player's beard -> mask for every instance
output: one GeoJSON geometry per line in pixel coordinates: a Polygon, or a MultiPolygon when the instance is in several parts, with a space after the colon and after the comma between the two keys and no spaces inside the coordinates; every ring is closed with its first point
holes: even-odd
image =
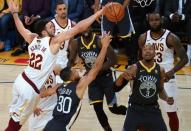
{"type": "Polygon", "coordinates": [[[149,25],[151,32],[158,32],[162,29],[162,25],[161,23],[158,27],[154,28],[149,25]]]}
{"type": "Polygon", "coordinates": [[[67,17],[67,16],[64,12],[61,16],[62,19],[66,19],[67,17]]]}
{"type": "Polygon", "coordinates": [[[154,59],[145,59],[146,62],[150,62],[154,59]]]}

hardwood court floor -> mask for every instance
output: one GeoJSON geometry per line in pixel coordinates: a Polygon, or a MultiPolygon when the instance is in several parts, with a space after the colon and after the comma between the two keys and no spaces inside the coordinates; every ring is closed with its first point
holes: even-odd
{"type": "MultiPolygon", "coordinates": [[[[0,131],[3,131],[7,125],[9,118],[8,110],[8,106],[11,101],[12,97],[12,83],[15,79],[18,73],[21,73],[24,66],[6,65],[0,65],[0,118],[0,131]]],[[[191,76],[187,75],[179,75],[177,76],[178,96],[178,100],[179,110],[178,112],[180,120],[180,131],[190,131],[191,129],[191,85],[191,76]]],[[[78,118],[72,128],[71,131],[102,131],[102,129],[97,119],[92,107],[88,103],[87,92],[84,97],[83,102],[82,109],[78,118]]],[[[113,128],[113,131],[121,131],[124,122],[125,116],[118,116],[113,114],[109,112],[106,105],[104,105],[105,110],[112,128],[113,128]]],[[[126,105],[128,100],[129,88],[125,88],[119,93],[117,93],[118,103],[120,104],[124,104],[126,105]]],[[[27,123],[22,129],[21,131],[27,131],[27,123]]],[[[165,120],[167,123],[167,118],[165,113],[164,116],[165,120]]]]}

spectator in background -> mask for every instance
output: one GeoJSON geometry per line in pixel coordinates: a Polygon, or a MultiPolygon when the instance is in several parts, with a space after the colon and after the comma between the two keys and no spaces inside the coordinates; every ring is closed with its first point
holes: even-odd
{"type": "MultiPolygon", "coordinates": [[[[1,8],[0,15],[0,52],[6,50],[10,50],[11,48],[11,44],[13,43],[11,35],[13,34],[9,31],[13,29],[14,29],[14,28],[13,24],[14,25],[12,16],[9,9],[7,5],[7,1],[5,0],[1,0],[0,3],[1,3],[0,8],[1,8]]],[[[14,0],[15,4],[17,4],[19,7],[21,12],[21,4],[22,0],[14,0]]]]}
{"type": "Polygon", "coordinates": [[[71,19],[71,20],[76,22],[76,23],[80,21],[83,14],[84,8],[84,0],[68,0],[68,18],[71,19]]]}
{"type": "MultiPolygon", "coordinates": [[[[51,8],[50,10],[51,3],[50,2],[52,1],[48,0],[23,0],[22,5],[22,14],[21,19],[27,29],[32,30],[30,31],[34,32],[34,26],[36,22],[42,18],[45,18],[50,17],[50,12],[51,8]]],[[[17,56],[25,52],[24,48],[23,50],[23,45],[24,47],[26,43],[24,41],[21,37],[20,35],[18,38],[18,43],[21,44],[19,49],[18,49],[10,55],[15,56],[17,56]]]]}
{"type": "MultiPolygon", "coordinates": [[[[189,39],[188,44],[190,44],[191,43],[190,39],[191,41],[191,0],[166,0],[165,3],[165,17],[167,28],[180,37],[185,34],[187,35],[189,39]]],[[[191,51],[190,45],[188,45],[188,52],[189,52],[191,52],[190,49],[191,51]]],[[[188,54],[190,58],[190,53],[189,54],[188,54]]],[[[185,47],[186,49],[186,46],[185,47]]]]}

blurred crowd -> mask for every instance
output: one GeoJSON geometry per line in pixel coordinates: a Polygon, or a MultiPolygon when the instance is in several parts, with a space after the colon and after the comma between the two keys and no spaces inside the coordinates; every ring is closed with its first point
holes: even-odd
{"type": "MultiPolygon", "coordinates": [[[[138,48],[137,40],[140,35],[149,29],[147,22],[147,13],[155,11],[159,12],[163,17],[163,26],[180,37],[182,43],[183,43],[189,57],[191,57],[191,22],[191,0],[130,0],[130,3],[128,7],[134,30],[129,38],[128,36],[128,43],[124,43],[120,42],[120,39],[116,38],[115,43],[113,46],[117,51],[120,47],[124,47],[127,49],[126,54],[129,58],[136,60],[137,56],[138,48]]],[[[16,56],[23,54],[27,51],[27,44],[17,31],[15,27],[13,19],[9,9],[8,10],[7,1],[9,0],[0,0],[0,52],[7,51],[15,49],[11,55],[16,56]]],[[[56,0],[13,0],[20,8],[19,12],[20,18],[26,27],[33,32],[34,28],[34,24],[39,20],[43,18],[54,18],[55,14],[55,6],[56,0]]],[[[86,18],[95,12],[97,7],[96,8],[95,4],[98,0],[68,0],[68,18],[76,22],[76,23],[85,18],[86,18]]],[[[93,27],[96,32],[100,32],[101,27],[99,22],[95,22],[93,27]]],[[[120,1],[118,0],[107,0],[110,1],[120,1]]],[[[116,34],[117,34],[118,29],[116,29],[116,34]]]]}

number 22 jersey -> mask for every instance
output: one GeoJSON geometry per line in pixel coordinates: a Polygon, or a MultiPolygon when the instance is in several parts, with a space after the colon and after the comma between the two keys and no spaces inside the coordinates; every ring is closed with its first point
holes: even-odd
{"type": "Polygon", "coordinates": [[[50,49],[50,42],[51,38],[49,37],[46,37],[42,38],[34,38],[34,39],[30,45],[28,46],[29,58],[29,63],[27,67],[26,67],[24,71],[26,75],[30,80],[31,81],[35,84],[38,89],[41,89],[44,84],[53,70],[53,69],[55,65],[56,59],[56,55],[52,54],[51,50],[50,49]]]}

